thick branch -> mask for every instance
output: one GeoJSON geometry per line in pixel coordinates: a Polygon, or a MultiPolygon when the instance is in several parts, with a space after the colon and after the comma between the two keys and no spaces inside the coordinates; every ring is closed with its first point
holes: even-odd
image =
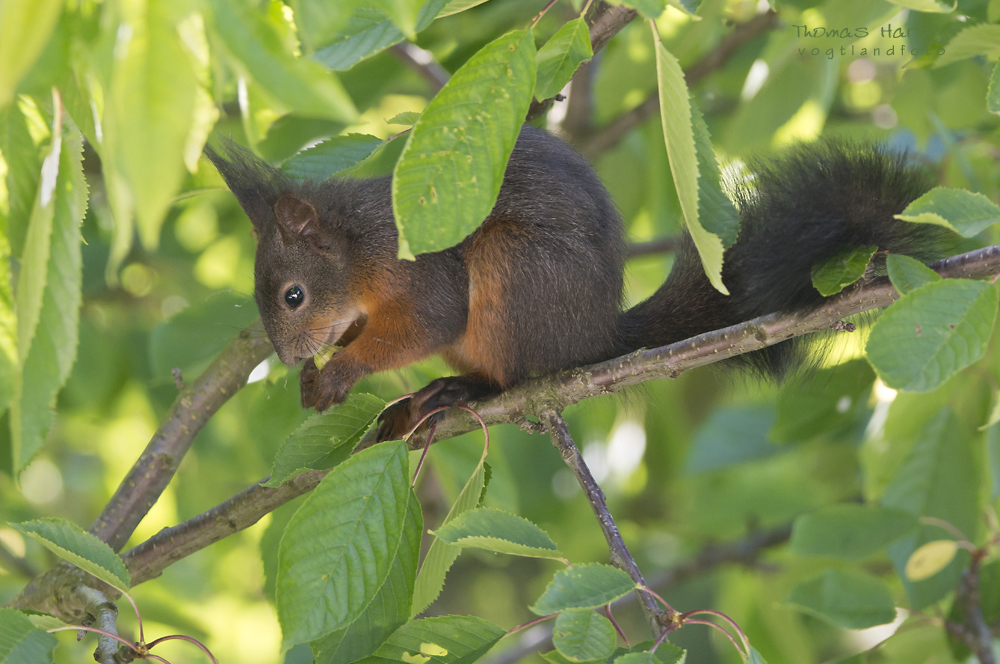
{"type": "MultiPolygon", "coordinates": [[[[722,67],[729,58],[745,44],[772,27],[776,23],[777,15],[774,11],[769,10],[738,26],[711,51],[687,70],[685,76],[688,88],[692,88],[711,73],[722,67]]],[[[594,134],[591,138],[579,146],[580,152],[592,160],[615,146],[633,129],[659,110],[659,95],[655,92],[638,106],[624,113],[594,134]]]]}
{"type": "MultiPolygon", "coordinates": [[[[638,16],[636,10],[621,6],[614,7],[602,1],[598,6],[591,21],[590,34],[592,50],[595,54],[605,46],[613,37],[638,16]]],[[[550,98],[543,100],[533,100],[526,117],[527,123],[545,114],[551,106],[555,98],[550,98]]]]}
{"type": "MultiPolygon", "coordinates": [[[[646,586],[645,581],[634,559],[628,549],[606,504],[604,492],[593,477],[581,454],[569,434],[566,422],[555,410],[545,409],[537,413],[564,461],[574,474],[585,493],[598,520],[599,525],[609,546],[611,563],[628,574],[636,584],[646,586]]],[[[669,615],[661,619],[662,611],[655,599],[646,592],[641,592],[639,598],[643,609],[654,635],[659,635],[669,620],[669,615]]]]}
{"type": "Polygon", "coordinates": [[[264,335],[258,321],[242,331],[216,358],[197,380],[183,389],[177,396],[167,417],[102,512],[91,526],[89,531],[119,551],[169,483],[195,436],[220,407],[244,385],[251,371],[273,351],[271,345],[264,335]]]}
{"type": "MultiPolygon", "coordinates": [[[[772,314],[660,348],[640,351],[586,367],[567,370],[527,381],[498,396],[475,405],[476,410],[488,425],[517,422],[523,418],[522,414],[536,412],[546,405],[559,410],[587,398],[614,393],[649,380],[677,377],[687,370],[721,361],[737,355],[758,350],[804,334],[828,331],[842,319],[862,312],[886,307],[898,298],[898,293],[886,277],[864,279],[828,300],[822,307],[805,316],[772,314]]],[[[949,258],[931,265],[942,277],[981,279],[1000,273],[1000,244],[949,258]]],[[[436,426],[435,440],[444,440],[479,428],[479,422],[464,411],[452,408],[436,426]]],[[[425,438],[418,431],[408,441],[412,449],[421,449],[425,438]]],[[[367,435],[360,447],[370,445],[372,441],[367,435]]]]}

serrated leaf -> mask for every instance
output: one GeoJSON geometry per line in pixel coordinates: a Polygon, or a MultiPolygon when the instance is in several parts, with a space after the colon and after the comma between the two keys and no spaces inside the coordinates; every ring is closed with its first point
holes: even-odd
{"type": "Polygon", "coordinates": [[[398,125],[413,126],[419,119],[421,114],[417,112],[409,111],[400,113],[387,120],[386,123],[392,125],[398,125]]]}
{"type": "Polygon", "coordinates": [[[664,48],[654,24],[653,28],[654,35],[661,120],[670,166],[686,226],[695,244],[709,280],[715,288],[724,294],[729,294],[721,279],[725,243],[723,237],[706,229],[700,217],[701,196],[699,192],[702,178],[706,176],[702,169],[712,167],[710,162],[700,163],[691,100],[679,61],[664,48]]]}
{"type": "Polygon", "coordinates": [[[860,561],[881,550],[893,541],[915,529],[919,523],[916,516],[906,510],[884,507],[847,504],[826,508],[817,512],[800,516],[794,521],[789,549],[797,555],[830,557],[853,561],[860,561]]]}
{"type": "Polygon", "coordinates": [[[66,623],[52,615],[47,613],[30,610],[21,610],[24,613],[35,627],[45,630],[60,628],[66,626],[66,623]]]}
{"type": "Polygon", "coordinates": [[[635,584],[625,572],[609,565],[594,563],[590,564],[578,564],[559,571],[530,610],[538,615],[546,615],[572,609],[583,609],[600,607],[628,594],[635,588],[635,584]]]}
{"type": "Polygon", "coordinates": [[[737,240],[740,228],[739,214],[728,195],[724,191],[721,184],[721,173],[704,118],[693,97],[690,97],[692,127],[698,161],[698,198],[699,222],[706,231],[720,238],[724,250],[730,248],[737,240]]]}
{"type": "MultiPolygon", "coordinates": [[[[968,433],[950,408],[945,408],[924,427],[906,458],[893,476],[881,501],[882,505],[906,510],[919,517],[924,516],[940,519],[953,525],[975,542],[980,511],[979,502],[979,468],[968,433]]],[[[903,581],[913,610],[921,610],[953,591],[969,558],[968,552],[960,551],[946,570],[924,581],[911,581],[905,577],[905,566],[912,553],[924,543],[940,539],[945,532],[938,526],[922,525],[918,530],[899,539],[888,547],[889,556],[903,581]]]]}
{"type": "Polygon", "coordinates": [[[531,557],[558,558],[563,557],[549,536],[532,522],[520,516],[499,510],[488,508],[479,508],[460,515],[432,533],[439,539],[456,546],[479,548],[501,553],[531,557]]]}
{"type": "Polygon", "coordinates": [[[593,57],[589,28],[584,17],[582,16],[564,24],[537,53],[537,75],[535,87],[535,97],[541,100],[553,97],[569,82],[580,65],[593,57]]]}
{"type": "Polygon", "coordinates": [[[531,101],[535,83],[535,45],[530,29],[507,34],[486,45],[462,66],[427,106],[411,133],[395,168],[392,184],[394,213],[400,234],[400,257],[444,249],[456,244],[475,230],[489,214],[495,204],[507,165],[531,101]]]}
{"type": "Polygon", "coordinates": [[[606,617],[592,610],[575,610],[562,612],[557,618],[553,631],[553,643],[560,653],[570,660],[576,662],[600,659],[605,659],[613,653],[617,637],[614,627],[606,617]]]}
{"type": "MultiPolygon", "coordinates": [[[[404,39],[402,31],[378,9],[370,7],[359,7],[344,23],[331,31],[328,27],[315,43],[328,45],[314,53],[313,57],[329,69],[336,71],[348,70],[360,61],[381,52],[404,39]]],[[[430,25],[447,0],[429,0],[421,9],[417,19],[416,31],[420,32],[430,25]]],[[[345,11],[344,7],[332,5],[324,0],[319,0],[316,4],[329,8],[336,7],[336,11],[341,12],[345,11]]],[[[440,15],[447,15],[442,11],[440,15]]]]}
{"type": "Polygon", "coordinates": [[[897,614],[887,587],[876,577],[858,570],[829,569],[825,572],[799,584],[793,589],[788,601],[806,609],[836,625],[849,629],[862,629],[892,622],[897,614]]]}
{"type": "Polygon", "coordinates": [[[929,391],[940,385],[952,375],[983,357],[989,340],[997,312],[998,292],[995,285],[984,282],[951,279],[925,285],[905,295],[884,313],[872,330],[866,349],[868,359],[886,384],[895,389],[919,392],[929,391]]]}
{"type": "Polygon", "coordinates": [[[208,0],[214,16],[215,30],[233,56],[240,61],[257,83],[271,95],[301,115],[331,119],[343,122],[352,122],[357,114],[354,104],[338,81],[317,63],[309,59],[297,58],[287,51],[278,30],[266,20],[266,16],[245,3],[235,0],[208,0]]]}
{"type": "Polygon", "coordinates": [[[921,262],[908,256],[897,254],[889,254],[886,261],[890,281],[900,294],[905,294],[925,284],[942,280],[941,276],[921,262]]]}
{"type": "Polygon", "coordinates": [[[948,13],[954,11],[957,6],[957,0],[950,5],[940,0],[887,0],[891,3],[906,8],[929,13],[948,13]]]}
{"type": "Polygon", "coordinates": [[[4,0],[0,5],[0,109],[9,104],[12,100],[19,81],[29,70],[43,50],[56,27],[64,4],[63,0],[4,0]]]}
{"type": "Polygon", "coordinates": [[[423,527],[423,520],[419,502],[411,490],[401,541],[385,582],[359,617],[350,625],[311,643],[315,664],[347,664],[372,654],[385,642],[394,631],[407,622],[409,618],[423,527]]]}
{"type": "Polygon", "coordinates": [[[39,450],[51,424],[56,396],[68,377],[76,355],[82,280],[82,266],[79,229],[87,208],[88,196],[82,165],[82,137],[74,129],[67,127],[61,141],[54,141],[54,151],[46,160],[22,260],[16,295],[18,318],[17,336],[20,371],[11,408],[11,432],[14,472],[19,473],[39,450]]]}
{"type": "Polygon", "coordinates": [[[490,622],[473,616],[443,616],[409,621],[393,633],[384,644],[370,657],[361,660],[356,664],[386,664],[390,662],[427,662],[431,664],[471,664],[488,652],[496,642],[506,634],[505,630],[490,622]],[[443,652],[447,654],[432,654],[443,652]]]}
{"type": "Polygon", "coordinates": [[[966,28],[954,36],[944,48],[944,52],[935,61],[933,66],[937,68],[969,58],[984,55],[992,59],[1000,56],[1000,25],[985,23],[966,28]]]}
{"type": "Polygon", "coordinates": [[[115,160],[129,186],[140,240],[147,251],[155,250],[158,245],[161,226],[184,177],[185,148],[193,125],[198,81],[187,50],[175,25],[178,19],[176,5],[169,0],[150,0],[141,4],[123,4],[123,29],[119,31],[104,128],[108,138],[105,151],[115,150],[115,160]]]}
{"type": "Polygon", "coordinates": [[[994,66],[991,74],[987,94],[987,110],[996,114],[1000,114],[1000,60],[994,66]]]}
{"type": "Polygon", "coordinates": [[[939,225],[950,229],[968,238],[974,237],[1000,220],[1000,209],[984,195],[963,190],[937,187],[910,203],[896,218],[911,222],[939,225]]]}
{"type": "Polygon", "coordinates": [[[488,0],[452,0],[447,3],[437,16],[442,17],[448,16],[462,12],[486,2],[488,0]]]}
{"type": "Polygon", "coordinates": [[[281,165],[281,169],[291,177],[301,179],[325,180],[331,176],[362,161],[384,142],[379,138],[363,134],[350,134],[326,140],[295,155],[281,165]]]}
{"type": "Polygon", "coordinates": [[[131,582],[129,574],[121,558],[103,541],[74,524],[63,519],[45,518],[9,526],[40,543],[52,552],[115,588],[123,592],[128,590],[131,582]]]}
{"type": "Polygon", "coordinates": [[[811,274],[813,286],[825,297],[833,295],[841,291],[847,286],[854,283],[863,276],[870,261],[878,249],[877,245],[846,249],[824,261],[813,265],[811,274]]]}
{"type": "Polygon", "coordinates": [[[315,640],[350,625],[362,614],[387,578],[400,543],[409,501],[407,448],[401,443],[388,443],[363,450],[332,470],[306,500],[290,521],[281,540],[276,588],[276,600],[284,647],[315,640]]]}
{"type": "Polygon", "coordinates": [[[51,138],[48,127],[40,116],[32,98],[22,96],[0,113],[0,151],[7,166],[6,180],[8,215],[6,232],[13,256],[20,259],[24,248],[25,238],[37,193],[43,155],[35,141],[47,141],[51,138]]]}
{"type": "MultiPolygon", "coordinates": [[[[416,616],[425,610],[439,595],[444,584],[446,574],[461,551],[461,547],[449,544],[435,537],[425,556],[416,579],[411,616],[416,616]]],[[[488,449],[484,447],[483,453],[471,476],[467,481],[442,523],[442,528],[463,513],[477,508],[485,491],[486,481],[486,472],[485,468],[488,449]]]]}
{"type": "Polygon", "coordinates": [[[922,545],[911,554],[905,565],[904,572],[907,579],[911,581],[923,581],[944,570],[952,562],[959,549],[957,541],[946,539],[928,542],[922,545]]]}
{"type": "Polygon", "coordinates": [[[308,470],[328,470],[347,459],[368,428],[385,406],[385,402],[379,398],[369,394],[351,393],[344,402],[322,413],[317,413],[304,422],[295,432],[284,441],[276,456],[270,479],[263,486],[276,487],[293,477],[308,470]]]}
{"type": "Polygon", "coordinates": [[[58,643],[54,636],[34,626],[27,616],[17,610],[0,608],[0,662],[12,664],[50,664],[53,660],[53,653],[58,643]]]}

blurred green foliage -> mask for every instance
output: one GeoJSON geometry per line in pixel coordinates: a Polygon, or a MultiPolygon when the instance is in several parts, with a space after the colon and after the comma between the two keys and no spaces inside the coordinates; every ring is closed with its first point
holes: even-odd
{"type": "MultiPolygon", "coordinates": [[[[390,47],[408,36],[449,74],[502,34],[526,28],[545,0],[390,2],[297,0],[0,0],[0,10],[0,321],[0,524],[55,516],[86,526],[99,513],[170,407],[177,392],[173,368],[190,381],[256,312],[252,295],[254,242],[247,219],[200,151],[211,132],[232,137],[294,174],[307,173],[315,152],[285,160],[323,138],[347,135],[356,154],[341,166],[360,176],[392,170],[407,137],[378,145],[406,127],[388,121],[403,112],[422,113],[436,88],[390,47]]],[[[947,520],[978,546],[996,531],[981,525],[996,505],[1000,467],[1000,366],[992,325],[978,319],[976,351],[917,392],[895,392],[874,376],[864,357],[865,332],[836,336],[815,372],[783,386],[762,385],[710,368],[568,408],[571,431],[598,480],[639,567],[651,581],[711,543],[734,539],[840,503],[860,501],[947,520]]],[[[950,12],[942,3],[871,0],[781,0],[778,23],[744,43],[690,90],[694,113],[700,110],[725,182],[744,163],[795,142],[835,137],[906,148],[948,187],[966,189],[996,201],[1000,192],[1000,128],[996,115],[1000,1],[960,0],[950,12]]],[[[677,609],[714,608],[734,618],[769,664],[825,662],[945,663],[968,657],[928,616],[952,612],[955,583],[969,556],[960,556],[938,577],[912,584],[900,575],[916,545],[949,535],[927,524],[857,562],[798,553],[778,544],[761,553],[759,566],[723,566],[670,587],[665,596],[677,609]],[[868,654],[891,631],[850,631],[858,615],[888,617],[886,600],[911,611],[908,627],[868,654]],[[874,601],[835,609],[839,578],[863,586],[874,601]]],[[[133,589],[150,634],[181,632],[204,640],[220,660],[250,664],[312,661],[305,645],[283,654],[274,598],[279,541],[301,498],[253,526],[167,568],[162,577],[133,589]]],[[[212,507],[269,474],[277,450],[309,415],[298,406],[298,372],[270,358],[199,434],[178,473],[125,548],[212,507]]],[[[608,551],[585,497],[548,439],[507,424],[492,431],[485,505],[519,514],[543,528],[571,562],[607,562],[608,551]]],[[[540,122],[585,149],[604,127],[657,93],[657,51],[647,22],[639,18],[616,35],[578,75],[568,101],[557,102],[540,122]]],[[[680,233],[681,211],[658,116],[643,118],[612,146],[589,154],[638,242],[680,233]]],[[[508,629],[534,618],[530,611],[561,563],[464,550],[427,615],[474,615],[508,629]]],[[[763,8],[755,0],[672,1],[655,22],[665,48],[687,71],[763,8]]],[[[476,433],[435,444],[417,488],[426,530],[438,527],[481,460],[482,436],[476,433]]],[[[0,601],[5,603],[55,560],[40,544],[0,525],[0,601]]],[[[354,390],[391,400],[448,371],[441,359],[365,379],[354,390]]],[[[695,624],[670,637],[698,664],[737,663],[739,657],[726,639],[695,624]]],[[[635,258],[627,268],[628,302],[639,302],[663,282],[673,258],[666,254],[635,258]]],[[[582,10],[582,2],[557,2],[532,30],[539,49],[582,10]]],[[[648,640],[648,628],[634,603],[615,616],[634,643],[648,640]]],[[[60,635],[59,660],[89,661],[94,644],[60,635]]],[[[966,249],[998,242],[997,226],[971,231],[966,249]]],[[[193,661],[184,645],[169,643],[156,652],[171,661],[193,661]]],[[[123,609],[118,623],[123,634],[135,634],[135,623],[123,609]]],[[[984,582],[996,597],[1000,577],[992,567],[984,582]]],[[[996,287],[982,285],[983,299],[995,311],[996,287]]],[[[647,14],[666,4],[648,0],[634,5],[647,14]]],[[[500,641],[497,650],[517,645],[517,635],[500,641]]]]}

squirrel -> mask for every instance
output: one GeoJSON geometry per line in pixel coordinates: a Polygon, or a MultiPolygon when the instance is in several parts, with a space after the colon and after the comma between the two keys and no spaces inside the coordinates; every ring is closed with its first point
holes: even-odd
{"type": "MultiPolygon", "coordinates": [[[[371,373],[400,367],[437,353],[461,374],[438,379],[381,414],[377,440],[399,439],[436,408],[480,400],[514,386],[530,376],[605,360],[642,348],[658,347],[770,313],[809,312],[825,301],[811,283],[812,267],[846,249],[877,245],[880,252],[902,253],[926,261],[939,256],[943,229],[892,218],[933,185],[926,173],[902,156],[879,148],[828,143],[799,147],[774,161],[754,163],[749,177],[731,192],[742,222],[737,242],[725,252],[722,279],[732,295],[723,295],[709,283],[691,238],[686,233],[666,282],[647,300],[623,312],[624,224],[612,200],[592,166],[566,143],[542,130],[525,125],[512,152],[496,204],[484,222],[458,245],[408,261],[398,259],[390,177],[295,181],[232,141],[206,152],[249,217],[256,232],[255,297],[267,333],[281,361],[290,366],[305,360],[300,376],[302,405],[321,411],[344,400],[355,382],[371,373]],[[312,356],[334,343],[343,347],[318,371],[312,356]]],[[[780,376],[802,359],[802,344],[793,339],[735,359],[762,375],[780,376]]]]}

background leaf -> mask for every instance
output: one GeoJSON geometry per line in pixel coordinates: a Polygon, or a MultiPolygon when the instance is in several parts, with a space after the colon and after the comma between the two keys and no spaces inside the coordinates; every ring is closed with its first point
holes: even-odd
{"type": "Polygon", "coordinates": [[[830,569],[825,572],[801,583],[792,592],[788,600],[841,627],[849,629],[862,629],[892,622],[897,614],[888,590],[878,578],[857,570],[846,570],[830,569]]]}
{"type": "Polygon", "coordinates": [[[847,505],[838,505],[798,517],[794,522],[790,546],[792,552],[801,555],[821,556],[854,561],[860,561],[881,550],[893,541],[915,529],[919,523],[916,516],[904,510],[877,506],[847,505]]]}

